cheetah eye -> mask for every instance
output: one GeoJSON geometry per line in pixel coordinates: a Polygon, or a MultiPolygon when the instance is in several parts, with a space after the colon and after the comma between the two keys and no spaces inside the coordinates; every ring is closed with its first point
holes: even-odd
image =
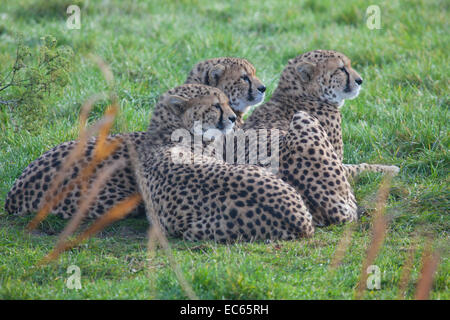
{"type": "Polygon", "coordinates": [[[246,75],[242,76],[241,79],[243,79],[245,81],[250,81],[249,77],[246,75]]]}
{"type": "Polygon", "coordinates": [[[221,108],[220,104],[215,104],[214,107],[220,110],[221,108]]]}
{"type": "Polygon", "coordinates": [[[346,68],[345,67],[341,67],[338,69],[344,72],[346,72],[346,68]]]}

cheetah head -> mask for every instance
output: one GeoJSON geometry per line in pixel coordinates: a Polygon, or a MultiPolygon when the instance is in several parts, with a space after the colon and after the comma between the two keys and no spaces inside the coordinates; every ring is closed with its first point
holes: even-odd
{"type": "Polygon", "coordinates": [[[238,113],[245,113],[251,105],[255,105],[264,100],[266,88],[256,75],[254,66],[250,62],[245,59],[239,58],[215,58],[198,63],[189,76],[185,83],[200,83],[218,88],[224,92],[229,99],[231,108],[238,113]]]}
{"type": "Polygon", "coordinates": [[[341,107],[346,99],[353,99],[358,96],[363,80],[359,74],[351,67],[350,59],[341,53],[335,51],[323,50],[316,50],[301,55],[289,61],[288,67],[294,74],[305,94],[311,96],[318,98],[323,101],[341,107]]]}
{"type": "Polygon", "coordinates": [[[223,93],[216,89],[215,94],[202,95],[191,98],[178,95],[167,95],[165,104],[171,108],[173,112],[179,116],[183,127],[187,129],[193,134],[202,134],[211,129],[216,129],[220,131],[224,134],[228,134],[233,130],[237,117],[229,105],[228,99],[223,93]]]}

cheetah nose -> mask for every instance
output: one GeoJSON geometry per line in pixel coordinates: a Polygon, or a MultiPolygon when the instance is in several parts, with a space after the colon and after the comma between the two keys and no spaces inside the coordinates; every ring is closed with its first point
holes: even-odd
{"type": "Polygon", "coordinates": [[[361,85],[363,82],[362,78],[358,78],[354,80],[356,81],[355,82],[359,85],[361,85]]]}
{"type": "Polygon", "coordinates": [[[258,87],[258,90],[262,93],[264,93],[266,91],[266,87],[265,86],[262,86],[258,87]]]}
{"type": "Polygon", "coordinates": [[[229,116],[229,120],[233,123],[236,121],[236,117],[234,114],[233,116],[229,116]]]}

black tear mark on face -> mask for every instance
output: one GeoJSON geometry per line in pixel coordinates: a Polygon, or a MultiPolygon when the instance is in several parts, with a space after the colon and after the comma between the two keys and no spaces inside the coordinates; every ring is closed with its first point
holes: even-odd
{"type": "Polygon", "coordinates": [[[346,68],[344,67],[340,68],[340,70],[342,70],[346,75],[346,86],[344,90],[344,92],[349,93],[347,92],[351,92],[350,83],[350,76],[346,68]]]}
{"type": "Polygon", "coordinates": [[[219,110],[220,114],[220,115],[217,127],[220,129],[223,129],[224,128],[223,119],[223,110],[221,106],[219,105],[221,104],[215,104],[214,106],[219,110]]]}
{"type": "Polygon", "coordinates": [[[252,93],[252,83],[251,81],[247,75],[246,75],[241,78],[246,81],[247,81],[247,82],[249,86],[248,91],[248,95],[247,100],[249,101],[253,101],[254,99],[254,97],[252,93]]]}
{"type": "Polygon", "coordinates": [[[219,82],[219,75],[217,74],[214,75],[215,82],[215,86],[217,86],[219,82]]]}

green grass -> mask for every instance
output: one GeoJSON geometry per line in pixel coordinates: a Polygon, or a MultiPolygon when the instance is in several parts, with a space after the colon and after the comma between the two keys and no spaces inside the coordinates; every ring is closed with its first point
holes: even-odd
{"type": "MultiPolygon", "coordinates": [[[[375,1],[381,9],[381,30],[368,30],[365,21],[366,1],[359,0],[336,3],[332,1],[244,1],[216,2],[205,0],[163,1],[75,1],[89,4],[81,9],[81,30],[68,30],[65,26],[65,8],[71,1],[51,1],[5,0],[0,7],[0,74],[4,74],[13,63],[15,48],[14,33],[20,31],[25,35],[25,42],[36,51],[40,37],[51,33],[62,44],[70,45],[77,56],[70,83],[61,96],[52,95],[46,98],[48,113],[41,115],[46,124],[30,130],[18,119],[0,125],[0,299],[97,299],[186,298],[162,250],[150,261],[146,259],[146,219],[127,219],[115,224],[93,239],[63,255],[54,263],[41,267],[35,265],[53,246],[65,222],[51,216],[33,236],[24,232],[25,225],[33,217],[9,217],[2,210],[6,193],[26,166],[45,151],[60,143],[77,137],[77,120],[82,102],[90,95],[107,89],[107,84],[88,53],[97,54],[109,63],[115,76],[121,111],[114,126],[113,132],[144,130],[148,123],[153,105],[159,95],[184,81],[188,71],[197,61],[220,56],[246,57],[256,66],[258,75],[268,87],[268,97],[277,86],[278,77],[288,59],[312,49],[331,49],[344,52],[364,79],[362,94],[355,100],[346,102],[343,111],[344,156],[347,163],[361,162],[395,164],[401,167],[401,172],[394,180],[387,208],[390,222],[385,242],[375,262],[382,272],[381,289],[367,292],[365,299],[396,299],[402,267],[410,245],[416,238],[419,244],[406,297],[412,299],[419,274],[425,235],[432,237],[441,255],[431,295],[431,299],[450,299],[448,245],[450,225],[449,152],[449,64],[448,1],[375,1]],[[82,289],[77,291],[66,288],[67,268],[73,264],[80,266],[82,289]]],[[[364,217],[358,224],[342,265],[333,274],[327,270],[345,227],[337,226],[319,229],[312,239],[288,242],[223,245],[211,243],[191,243],[170,239],[174,257],[198,297],[208,299],[234,298],[239,299],[353,299],[365,253],[370,241],[370,220],[364,217]]],[[[378,174],[366,174],[354,184],[357,200],[370,209],[381,179],[378,174]]],[[[100,118],[106,103],[95,107],[91,120],[100,118]]]]}

